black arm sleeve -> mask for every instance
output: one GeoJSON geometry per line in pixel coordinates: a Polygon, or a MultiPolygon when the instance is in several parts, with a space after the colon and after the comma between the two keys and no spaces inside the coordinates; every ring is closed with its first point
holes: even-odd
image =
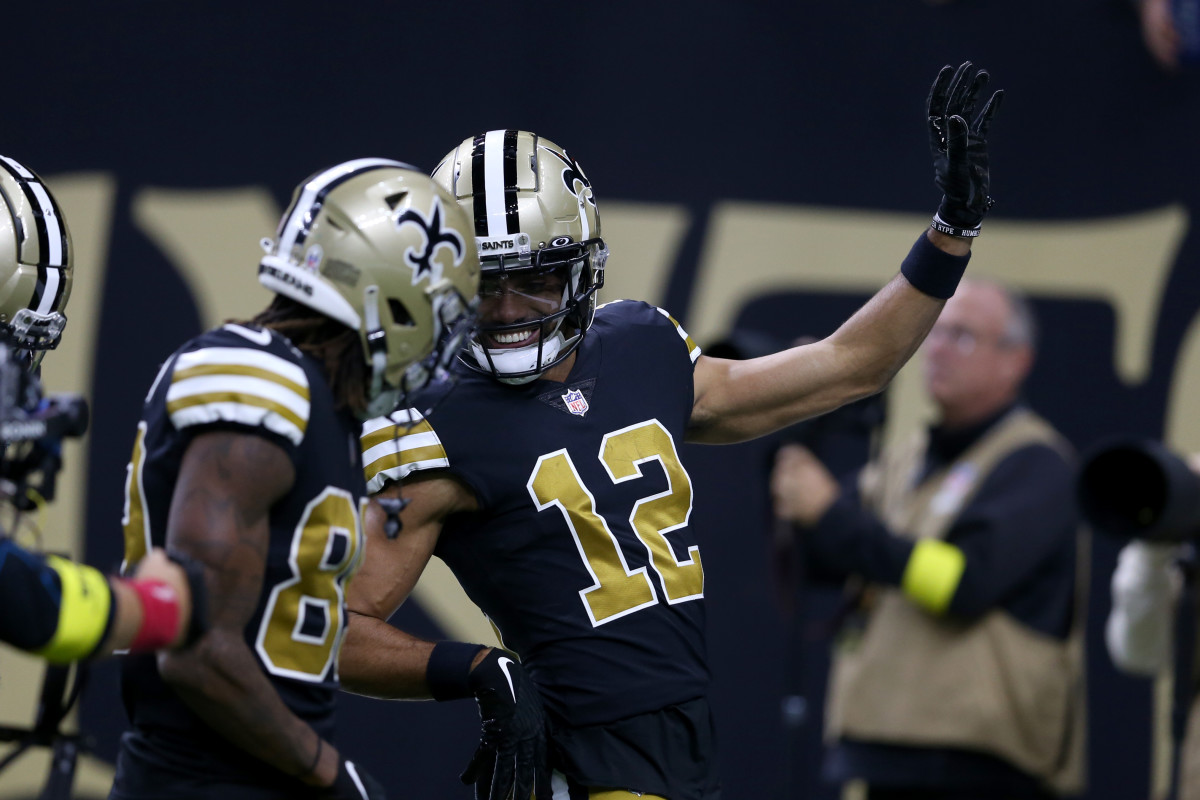
{"type": "Polygon", "coordinates": [[[61,599],[61,587],[58,573],[47,565],[44,557],[27,551],[6,538],[0,538],[0,639],[22,650],[36,650],[48,644],[56,632],[59,618],[61,599]]]}
{"type": "Polygon", "coordinates": [[[856,490],[844,485],[842,494],[827,511],[814,527],[799,531],[814,577],[818,579],[844,579],[850,575],[859,575],[872,582],[898,585],[912,550],[912,543],[891,533],[880,520],[861,507],[856,490]]]}

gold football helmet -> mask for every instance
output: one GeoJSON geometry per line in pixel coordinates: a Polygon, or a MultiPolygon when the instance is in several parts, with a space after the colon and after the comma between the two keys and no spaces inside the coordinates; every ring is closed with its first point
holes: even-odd
{"type": "Polygon", "coordinates": [[[580,165],[559,146],[528,131],[495,130],[466,139],[448,154],[433,172],[433,179],[452,194],[472,221],[483,277],[481,295],[501,291],[502,277],[556,272],[564,287],[561,299],[549,313],[506,324],[492,324],[481,328],[470,344],[471,358],[463,357],[467,365],[509,383],[527,383],[567,357],[581,342],[594,317],[597,291],[602,285],[608,251],[600,235],[600,222],[592,186],[580,165]],[[530,344],[521,344],[535,328],[540,332],[530,344]]]}
{"type": "Polygon", "coordinates": [[[471,226],[465,214],[434,181],[405,163],[382,159],[357,159],[319,172],[299,185],[273,239],[264,239],[258,279],[264,286],[359,331],[372,376],[368,414],[377,417],[391,412],[407,393],[418,390],[447,367],[467,337],[473,324],[473,306],[479,279],[479,265],[471,240],[471,226]]]}
{"type": "Polygon", "coordinates": [[[3,198],[5,213],[0,213],[0,336],[7,338],[18,350],[27,352],[29,366],[36,366],[44,352],[57,346],[67,321],[63,312],[69,299],[72,282],[72,249],[69,232],[56,202],[46,186],[36,174],[11,158],[0,156],[0,194],[3,198]]]}

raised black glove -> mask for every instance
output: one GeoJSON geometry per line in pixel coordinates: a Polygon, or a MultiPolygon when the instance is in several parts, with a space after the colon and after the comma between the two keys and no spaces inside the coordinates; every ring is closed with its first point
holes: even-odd
{"type": "Polygon", "coordinates": [[[943,67],[931,88],[927,103],[930,146],[935,168],[935,183],[944,192],[933,227],[953,235],[975,235],[985,214],[994,204],[989,192],[989,170],[986,138],[990,124],[1003,99],[1003,90],[995,91],[976,117],[975,110],[980,94],[988,83],[989,75],[985,70],[975,69],[971,62],[965,62],[956,69],[950,66],[943,67]],[[939,219],[947,226],[958,230],[946,230],[936,224],[939,219]]]}
{"type": "Polygon", "coordinates": [[[478,704],[482,725],[481,740],[461,779],[466,784],[475,784],[475,800],[525,800],[533,794],[538,800],[551,800],[550,770],[547,758],[544,710],[537,689],[523,668],[505,650],[493,649],[470,673],[468,681],[478,704]]]}
{"type": "Polygon", "coordinates": [[[343,758],[339,762],[337,775],[333,784],[319,796],[330,800],[386,800],[386,794],[379,783],[354,763],[343,758]]]}

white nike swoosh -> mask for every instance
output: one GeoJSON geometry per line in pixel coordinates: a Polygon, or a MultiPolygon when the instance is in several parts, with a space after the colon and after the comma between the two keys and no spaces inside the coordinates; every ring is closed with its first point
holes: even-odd
{"type": "Polygon", "coordinates": [[[509,669],[509,665],[515,663],[506,657],[502,657],[498,660],[498,664],[502,670],[508,682],[514,703],[516,703],[516,696],[512,678],[509,669]]]}
{"type": "Polygon", "coordinates": [[[255,331],[246,328],[239,325],[231,324],[225,324],[225,329],[238,334],[251,341],[262,346],[268,345],[271,341],[272,335],[270,331],[266,329],[255,331]]]}

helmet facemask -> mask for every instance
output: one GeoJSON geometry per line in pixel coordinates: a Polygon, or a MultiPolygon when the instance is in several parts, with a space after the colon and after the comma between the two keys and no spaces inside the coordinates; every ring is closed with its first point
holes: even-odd
{"type": "Polygon", "coordinates": [[[505,383],[522,384],[532,381],[567,358],[579,345],[594,316],[597,290],[603,285],[603,265],[608,253],[601,240],[594,239],[582,243],[558,242],[527,257],[500,256],[483,261],[480,299],[481,325],[469,348],[475,364],[467,363],[505,383]],[[515,302],[531,312],[512,322],[487,322],[490,303],[515,302]],[[536,338],[528,344],[516,347],[499,339],[512,336],[536,328],[536,338]],[[504,295],[511,295],[516,300],[505,300],[504,295]]]}
{"type": "Polygon", "coordinates": [[[511,384],[529,383],[573,354],[591,325],[608,252],[601,237],[600,220],[592,187],[581,166],[559,146],[526,130],[494,130],[463,140],[435,169],[432,178],[451,193],[473,222],[476,246],[484,276],[490,279],[491,296],[480,299],[481,329],[461,359],[470,368],[511,384]],[[498,299],[511,304],[516,295],[498,279],[509,276],[509,287],[519,286],[523,276],[548,275],[557,271],[565,285],[561,297],[539,309],[539,301],[526,302],[526,308],[496,308],[498,299]],[[537,335],[526,344],[513,334],[530,333],[536,328],[537,335]]]}

